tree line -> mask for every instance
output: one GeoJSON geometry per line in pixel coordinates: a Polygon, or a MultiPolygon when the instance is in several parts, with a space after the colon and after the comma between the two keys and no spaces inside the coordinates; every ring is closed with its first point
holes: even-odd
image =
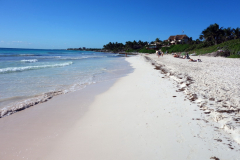
{"type": "Polygon", "coordinates": [[[202,31],[199,37],[200,40],[204,40],[205,42],[209,42],[215,45],[234,39],[239,39],[240,37],[240,29],[239,27],[235,28],[227,27],[229,28],[218,27],[220,26],[216,23],[214,24],[212,24],[208,27],[202,31]]]}
{"type": "MultiPolygon", "coordinates": [[[[240,38],[240,29],[239,27],[235,28],[227,27],[229,28],[218,27],[220,26],[216,23],[212,24],[202,31],[199,37],[199,39],[193,40],[191,36],[186,44],[193,45],[195,45],[200,44],[202,44],[198,46],[201,48],[219,44],[227,41],[240,38]]],[[[160,49],[169,45],[167,41],[162,41],[158,38],[155,39],[157,40],[150,42],[150,43],[146,41],[144,42],[140,40],[138,42],[134,40],[135,41],[128,41],[124,43],[126,44],[115,42],[110,42],[107,44],[103,46],[103,49],[110,51],[116,52],[123,51],[138,51],[141,49],[149,49],[149,44],[151,44],[155,43],[159,46],[156,48],[160,49]]]]}
{"type": "Polygon", "coordinates": [[[124,43],[126,44],[116,42],[114,43],[115,42],[110,42],[102,47],[104,48],[102,49],[109,50],[115,52],[121,51],[132,50],[143,48],[143,47],[148,45],[148,42],[146,41],[144,42],[140,40],[138,42],[134,40],[135,41],[128,41],[124,43]]]}

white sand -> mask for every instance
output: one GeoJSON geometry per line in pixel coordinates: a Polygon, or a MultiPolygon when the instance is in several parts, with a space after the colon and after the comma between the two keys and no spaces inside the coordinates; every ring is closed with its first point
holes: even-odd
{"type": "Polygon", "coordinates": [[[122,160],[131,160],[135,159],[140,160],[153,159],[183,159],[209,159],[212,157],[217,157],[221,159],[239,159],[239,145],[223,137],[227,136],[219,130],[212,127],[210,123],[204,121],[195,119],[202,119],[201,112],[196,105],[184,100],[184,95],[175,91],[177,89],[172,87],[172,82],[166,79],[160,78],[163,76],[156,70],[154,70],[152,65],[144,61],[143,57],[138,56],[127,59],[135,69],[135,72],[126,77],[122,78],[112,87],[106,92],[96,97],[93,104],[90,105],[89,110],[79,122],[75,126],[56,146],[53,151],[45,159],[53,160],[54,159],[62,160],[66,159],[107,160],[117,159],[122,160]],[[234,149],[228,148],[230,143],[234,149]]]}
{"type": "Polygon", "coordinates": [[[219,128],[215,128],[213,123],[205,121],[205,116],[198,106],[188,100],[184,100],[185,96],[183,92],[176,92],[177,88],[173,86],[173,80],[167,78],[158,71],[153,69],[154,67],[141,56],[126,58],[136,70],[127,76],[119,79],[109,90],[96,96],[93,102],[82,112],[81,96],[78,92],[59,96],[50,101],[4,118],[0,120],[0,135],[4,142],[0,144],[0,155],[6,159],[32,159],[55,160],[77,160],[81,159],[86,160],[130,160],[163,159],[172,160],[176,159],[181,160],[192,159],[196,160],[209,159],[215,157],[226,160],[231,159],[235,160],[239,159],[240,145],[228,138],[228,134],[219,128]],[[34,118],[28,117],[31,121],[23,121],[24,117],[34,114],[33,117],[38,117],[34,123],[34,118]],[[13,127],[19,123],[24,127],[24,131],[13,127]],[[7,130],[7,124],[12,124],[14,126],[7,130]],[[53,119],[49,116],[54,113],[53,119]],[[45,117],[44,111],[48,111],[45,117]],[[15,140],[19,145],[14,144],[15,140]],[[13,122],[14,119],[19,122],[13,122]]]}
{"type": "Polygon", "coordinates": [[[240,144],[240,73],[240,59],[235,59],[219,57],[191,56],[191,58],[196,59],[200,58],[203,62],[190,62],[186,59],[173,58],[173,55],[167,55],[159,58],[155,55],[149,55],[148,57],[152,59],[156,63],[164,68],[168,73],[172,73],[170,77],[176,81],[179,88],[184,88],[187,95],[196,94],[198,98],[197,101],[199,105],[204,111],[209,113],[211,115],[204,118],[207,120],[213,120],[218,123],[214,126],[221,128],[231,135],[230,135],[234,140],[240,144]],[[191,77],[193,82],[190,86],[185,86],[186,81],[186,77],[191,77]]]}

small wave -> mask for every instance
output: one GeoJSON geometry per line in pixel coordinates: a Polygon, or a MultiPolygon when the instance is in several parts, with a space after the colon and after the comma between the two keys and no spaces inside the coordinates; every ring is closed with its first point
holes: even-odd
{"type": "Polygon", "coordinates": [[[90,57],[88,58],[97,58],[108,57],[106,56],[92,56],[90,57]]]}
{"type": "Polygon", "coordinates": [[[4,73],[15,72],[19,72],[27,70],[40,69],[45,68],[60,67],[67,66],[73,64],[73,62],[67,62],[65,63],[50,65],[33,66],[19,67],[14,67],[4,68],[0,69],[0,73],[4,73]]]}
{"type": "Polygon", "coordinates": [[[60,56],[43,56],[39,57],[36,58],[40,59],[56,59],[54,58],[58,59],[62,57],[60,56]]]}
{"type": "Polygon", "coordinates": [[[36,59],[31,59],[27,60],[21,60],[21,62],[33,63],[39,61],[36,59]]]}
{"type": "Polygon", "coordinates": [[[62,60],[78,60],[88,58],[86,57],[81,57],[69,58],[71,57],[67,58],[68,57],[64,58],[59,58],[62,60]]]}
{"type": "Polygon", "coordinates": [[[21,56],[34,56],[34,54],[18,54],[21,56]]]}
{"type": "Polygon", "coordinates": [[[0,57],[17,57],[30,56],[40,56],[42,55],[30,54],[0,54],[0,57]]]}

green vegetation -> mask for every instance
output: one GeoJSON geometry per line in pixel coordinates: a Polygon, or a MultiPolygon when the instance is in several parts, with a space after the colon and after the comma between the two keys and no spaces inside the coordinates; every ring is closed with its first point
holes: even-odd
{"type": "Polygon", "coordinates": [[[238,54],[234,54],[232,55],[231,55],[227,58],[240,58],[240,55],[238,54]]]}
{"type": "Polygon", "coordinates": [[[148,45],[151,44],[157,44],[157,48],[158,50],[161,46],[162,41],[158,38],[155,39],[157,40],[150,42],[150,43],[146,41],[144,42],[140,40],[138,42],[134,40],[133,42],[129,41],[125,42],[125,44],[120,43],[116,42],[110,42],[107,44],[103,46],[103,49],[108,51],[117,52],[132,52],[149,53],[153,53],[157,52],[153,49],[150,48],[152,47],[148,45]]]}
{"type": "Polygon", "coordinates": [[[229,52],[226,54],[221,55],[223,56],[227,56],[231,55],[232,58],[237,58],[240,52],[240,39],[233,39],[235,40],[230,40],[217,45],[210,45],[209,43],[205,42],[198,44],[191,44],[193,45],[187,44],[183,44],[173,45],[169,47],[163,47],[161,50],[164,52],[172,53],[177,52],[189,52],[190,54],[194,52],[198,54],[196,55],[209,53],[216,52],[219,50],[220,50],[225,53],[225,52],[229,52]]]}
{"type": "Polygon", "coordinates": [[[133,49],[129,49],[125,51],[128,52],[139,52],[139,49],[135,50],[133,49]]]}
{"type": "Polygon", "coordinates": [[[148,46],[148,42],[144,42],[140,40],[138,42],[134,40],[133,42],[129,41],[125,42],[125,44],[119,43],[117,42],[113,43],[115,42],[110,42],[102,47],[104,48],[104,49],[109,51],[118,52],[122,51],[131,52],[136,52],[145,47],[146,46],[148,46]]]}
{"type": "Polygon", "coordinates": [[[238,26],[236,29],[229,27],[227,28],[219,27],[219,25],[215,23],[216,24],[211,24],[210,26],[203,30],[199,38],[202,39],[204,39],[205,42],[210,42],[216,45],[221,43],[224,42],[234,39],[239,39],[240,37],[240,29],[238,26]]]}
{"type": "Polygon", "coordinates": [[[175,45],[168,50],[168,52],[172,53],[173,52],[183,52],[191,45],[187,44],[177,44],[179,45],[175,45]]]}
{"type": "Polygon", "coordinates": [[[189,51],[189,53],[193,53],[195,50],[195,53],[199,54],[203,54],[215,52],[219,50],[225,51],[229,52],[230,55],[234,55],[239,53],[240,51],[240,39],[235,39],[237,40],[231,40],[220,44],[207,47],[203,48],[198,48],[200,49],[194,48],[193,50],[189,51]]]}
{"type": "Polygon", "coordinates": [[[143,53],[148,53],[153,54],[151,53],[155,53],[157,52],[153,49],[144,49],[146,48],[142,49],[138,52],[143,53]]]}
{"type": "Polygon", "coordinates": [[[219,55],[227,57],[238,58],[240,55],[240,27],[234,28],[229,27],[227,28],[219,27],[219,25],[215,23],[216,24],[212,24],[202,31],[199,37],[199,39],[193,40],[192,37],[189,38],[187,44],[180,44],[168,46],[170,42],[166,41],[162,41],[158,38],[151,42],[150,43],[139,40],[138,42],[134,40],[133,42],[129,41],[125,42],[125,44],[115,42],[115,43],[110,42],[103,46],[105,50],[109,51],[118,52],[122,51],[129,52],[152,53],[155,53],[155,50],[161,49],[162,52],[174,53],[175,52],[187,52],[192,53],[203,54],[215,52],[218,52],[218,56],[219,55]],[[153,43],[155,45],[149,45],[153,43]]]}
{"type": "Polygon", "coordinates": [[[125,46],[121,43],[115,42],[116,43],[112,42],[114,43],[110,42],[102,47],[107,50],[109,50],[115,52],[121,51],[124,50],[125,46]]]}

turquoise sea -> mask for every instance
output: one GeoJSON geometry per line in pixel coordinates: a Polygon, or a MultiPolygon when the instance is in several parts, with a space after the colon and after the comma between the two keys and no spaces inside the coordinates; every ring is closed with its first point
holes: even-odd
{"type": "Polygon", "coordinates": [[[65,93],[81,89],[90,84],[117,78],[123,76],[128,72],[130,67],[123,57],[117,54],[88,51],[55,50],[26,49],[22,49],[0,48],[0,109],[19,101],[23,100],[46,93],[54,91],[62,91],[65,93]]]}

